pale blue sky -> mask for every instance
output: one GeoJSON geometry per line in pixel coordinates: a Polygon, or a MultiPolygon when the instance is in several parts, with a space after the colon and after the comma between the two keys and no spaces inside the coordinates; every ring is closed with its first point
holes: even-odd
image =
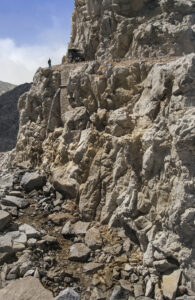
{"type": "Polygon", "coordinates": [[[67,45],[69,41],[71,28],[71,17],[74,6],[74,0],[34,0],[30,1],[26,0],[0,0],[0,80],[18,84],[27,81],[31,81],[35,70],[40,66],[45,67],[47,64],[48,57],[51,57],[53,63],[56,64],[61,62],[62,57],[66,52],[67,45]]]}

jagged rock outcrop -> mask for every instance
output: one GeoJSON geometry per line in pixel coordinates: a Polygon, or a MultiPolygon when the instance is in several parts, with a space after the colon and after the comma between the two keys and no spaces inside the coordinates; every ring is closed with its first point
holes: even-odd
{"type": "Polygon", "coordinates": [[[10,151],[11,150],[15,147],[16,143],[19,125],[19,114],[17,109],[17,105],[19,97],[23,94],[29,90],[31,85],[29,83],[25,83],[14,88],[12,90],[2,94],[0,97],[0,142],[1,140],[0,147],[0,152],[10,151]]]}
{"type": "Polygon", "coordinates": [[[75,10],[72,19],[72,33],[70,47],[81,48],[84,52],[86,59],[105,58],[120,58],[132,56],[135,57],[153,57],[161,55],[178,56],[194,52],[195,44],[195,18],[194,20],[195,5],[194,1],[190,0],[186,1],[180,0],[135,0],[131,1],[127,0],[75,0],[75,10]]]}
{"type": "MultiPolygon", "coordinates": [[[[35,82],[30,92],[23,97],[19,105],[22,109],[21,118],[22,125],[20,129],[16,157],[18,163],[28,157],[32,165],[38,163],[52,172],[56,190],[63,192],[68,199],[77,199],[82,220],[89,221],[95,220],[115,226],[120,226],[126,228],[126,234],[139,244],[144,253],[144,264],[149,267],[154,266],[161,271],[161,261],[167,264],[166,268],[177,268],[178,264],[185,268],[191,267],[194,242],[194,191],[193,187],[195,170],[192,161],[194,157],[194,91],[193,86],[195,70],[195,55],[191,54],[172,61],[167,60],[158,62],[130,62],[102,65],[96,62],[84,64],[75,68],[70,75],[67,87],[67,93],[73,104],[68,106],[63,125],[56,125],[56,129],[46,137],[47,118],[45,107],[47,98],[40,101],[34,110],[28,108],[36,85],[36,92],[48,78],[42,78],[35,82]],[[39,161],[34,159],[34,142],[39,146],[39,161]],[[40,132],[45,132],[41,137],[40,132]]],[[[54,74],[48,81],[47,90],[52,89],[54,74]]],[[[35,78],[39,78],[39,70],[35,78]]]]}
{"type": "MultiPolygon", "coordinates": [[[[195,99],[195,60],[194,47],[194,1],[86,1],[77,0],[75,12],[73,16],[72,46],[83,48],[87,59],[99,58],[93,61],[75,64],[67,64],[51,69],[39,69],[36,74],[30,91],[21,97],[19,102],[20,126],[14,160],[15,164],[44,169],[56,190],[63,195],[64,200],[78,209],[80,221],[103,225],[107,225],[111,228],[124,228],[126,236],[143,252],[143,264],[149,270],[155,270],[152,279],[147,282],[146,295],[150,295],[151,291],[155,285],[155,299],[162,299],[156,277],[160,278],[181,269],[188,282],[190,289],[194,290],[194,259],[195,243],[194,238],[195,228],[194,223],[195,211],[194,184],[195,166],[193,162],[195,157],[195,133],[194,129],[195,117],[194,103],[195,99]],[[133,59],[119,60],[123,56],[137,56],[133,59]],[[100,59],[106,57],[119,59],[106,61],[100,59]],[[162,59],[154,56],[165,55],[162,59]]],[[[67,215],[59,213],[51,216],[51,220],[55,217],[68,224],[64,230],[65,235],[74,235],[74,218],[68,223],[67,215]]],[[[143,296],[142,283],[137,283],[134,292],[135,297],[143,296]]],[[[175,298],[175,291],[169,291],[175,298]]],[[[88,245],[93,250],[97,247],[88,245]]],[[[127,285],[120,283],[122,287],[127,285]]]]}
{"type": "Polygon", "coordinates": [[[46,139],[48,132],[49,118],[51,107],[53,110],[53,120],[51,120],[54,124],[54,129],[56,121],[58,127],[61,123],[58,114],[59,109],[58,107],[59,101],[57,102],[56,107],[52,103],[53,98],[60,84],[60,71],[53,71],[49,69],[44,70],[40,68],[36,74],[34,78],[33,84],[29,92],[21,97],[20,98],[18,104],[18,109],[20,112],[19,134],[20,138],[20,142],[16,146],[17,156],[21,151],[23,154],[22,158],[18,158],[18,160],[26,161],[33,156],[33,160],[35,165],[39,163],[39,159],[43,152],[42,147],[42,142],[46,139]],[[30,148],[31,154],[30,156],[28,145],[29,143],[31,146],[30,148]]]}
{"type": "Polygon", "coordinates": [[[29,299],[36,300],[40,299],[44,300],[48,299],[49,300],[53,300],[52,293],[45,289],[44,289],[37,278],[29,277],[22,279],[13,282],[9,285],[3,289],[0,290],[0,296],[2,299],[5,298],[8,300],[12,300],[16,299],[20,300],[29,299]]]}

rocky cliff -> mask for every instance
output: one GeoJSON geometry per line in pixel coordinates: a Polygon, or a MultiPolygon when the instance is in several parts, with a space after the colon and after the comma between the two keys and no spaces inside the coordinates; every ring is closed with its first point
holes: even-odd
{"type": "Polygon", "coordinates": [[[15,147],[16,143],[19,125],[19,114],[17,109],[17,105],[19,97],[30,89],[30,84],[26,83],[18,86],[14,88],[10,91],[8,91],[0,96],[0,142],[1,140],[0,147],[0,152],[13,150],[12,149],[15,147]]]}
{"type": "Polygon", "coordinates": [[[119,58],[130,57],[146,57],[183,55],[189,53],[194,52],[195,42],[195,18],[194,20],[195,5],[194,1],[189,0],[185,1],[181,0],[122,0],[75,0],[75,10],[72,19],[72,33],[70,46],[79,48],[83,50],[87,59],[119,58]]]}
{"type": "MultiPolygon", "coordinates": [[[[140,255],[143,264],[140,285],[144,287],[142,292],[138,293],[137,279],[130,275],[134,264],[128,247],[108,257],[105,245],[96,246],[102,250],[93,256],[102,263],[100,256],[104,254],[107,265],[121,253],[118,264],[131,262],[117,269],[115,265],[110,266],[115,274],[110,275],[127,291],[131,291],[134,297],[143,296],[150,296],[156,299],[175,299],[176,295],[193,294],[194,288],[194,273],[195,229],[194,224],[195,210],[194,183],[195,133],[194,129],[195,113],[194,105],[195,97],[195,84],[194,21],[195,5],[194,1],[114,1],[76,0],[73,17],[71,46],[82,48],[88,60],[96,60],[73,64],[66,64],[50,69],[39,69],[29,92],[19,99],[20,124],[14,164],[31,168],[44,169],[55,190],[63,196],[65,206],[72,206],[77,213],[78,220],[95,226],[106,236],[104,229],[118,231],[124,242],[129,241],[140,255]],[[128,288],[128,284],[133,284],[133,288],[128,288]]],[[[71,227],[75,222],[71,217],[63,234],[72,234],[71,227]]],[[[109,299],[99,297],[93,298],[91,291],[96,286],[93,280],[88,292],[90,296],[82,299],[109,299]]],[[[109,291],[114,285],[105,283],[109,291]]],[[[109,275],[105,272],[103,280],[108,280],[109,275]]],[[[117,297],[111,299],[129,299],[117,297]]]]}

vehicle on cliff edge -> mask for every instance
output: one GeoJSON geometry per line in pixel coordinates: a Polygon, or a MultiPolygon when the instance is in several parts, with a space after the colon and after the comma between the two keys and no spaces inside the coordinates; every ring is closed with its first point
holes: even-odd
{"type": "Polygon", "coordinates": [[[68,62],[71,63],[76,62],[80,62],[85,61],[82,51],[78,49],[72,48],[70,49],[68,49],[68,62]]]}

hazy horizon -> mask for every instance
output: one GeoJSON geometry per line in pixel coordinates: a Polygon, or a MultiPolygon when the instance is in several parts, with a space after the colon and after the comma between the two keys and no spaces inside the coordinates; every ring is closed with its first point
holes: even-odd
{"type": "Polygon", "coordinates": [[[18,85],[27,82],[31,82],[38,67],[46,67],[49,56],[54,64],[60,64],[63,56],[65,55],[70,36],[71,26],[71,17],[74,6],[74,0],[42,0],[33,0],[33,2],[28,2],[24,0],[17,1],[15,0],[1,0],[0,9],[0,81],[2,81],[18,85]]]}

